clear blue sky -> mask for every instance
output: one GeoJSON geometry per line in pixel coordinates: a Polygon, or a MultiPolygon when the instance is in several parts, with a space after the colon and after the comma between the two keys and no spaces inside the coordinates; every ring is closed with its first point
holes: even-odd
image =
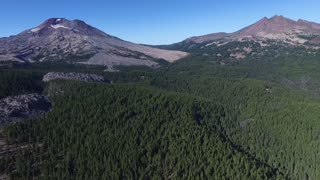
{"type": "Polygon", "coordinates": [[[1,37],[17,34],[22,31],[36,26],[45,20],[51,17],[63,17],[69,19],[81,19],[107,33],[132,42],[150,44],[167,44],[181,41],[191,36],[200,35],[216,32],[233,32],[258,20],[264,17],[270,17],[274,15],[282,15],[296,20],[300,18],[311,21],[320,22],[320,0],[1,0],[0,23],[1,21],[0,36],[1,37]]]}

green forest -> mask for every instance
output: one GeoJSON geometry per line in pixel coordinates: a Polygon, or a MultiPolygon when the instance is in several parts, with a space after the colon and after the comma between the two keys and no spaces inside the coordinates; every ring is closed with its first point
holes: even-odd
{"type": "Polygon", "coordinates": [[[44,116],[32,119],[6,127],[0,132],[7,144],[15,146],[17,150],[13,153],[8,151],[0,155],[0,172],[6,174],[12,179],[229,179],[320,179],[320,106],[319,91],[320,87],[319,58],[315,55],[293,56],[285,55],[274,58],[267,56],[261,59],[245,59],[241,61],[223,61],[218,58],[207,57],[195,54],[183,60],[154,69],[143,67],[119,67],[120,72],[104,72],[102,67],[59,63],[33,64],[0,69],[0,97],[36,92],[41,92],[49,97],[54,104],[53,110],[44,116]],[[112,81],[112,84],[79,82],[58,80],[47,83],[41,82],[43,74],[50,71],[75,72],[83,72],[99,74],[112,81]]]}

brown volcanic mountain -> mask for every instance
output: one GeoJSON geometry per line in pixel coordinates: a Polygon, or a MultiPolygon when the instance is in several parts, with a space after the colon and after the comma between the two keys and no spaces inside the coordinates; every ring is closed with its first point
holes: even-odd
{"type": "Polygon", "coordinates": [[[46,61],[67,60],[80,62],[90,64],[98,64],[110,66],[119,65],[145,65],[153,67],[159,66],[157,60],[161,59],[172,62],[187,56],[185,52],[165,50],[140,45],[125,41],[107,34],[79,20],[70,21],[62,18],[51,18],[34,28],[25,31],[15,36],[0,39],[0,61],[39,62],[46,61]]]}
{"type": "Polygon", "coordinates": [[[257,36],[262,33],[269,34],[271,34],[289,32],[289,31],[299,29],[298,21],[297,23],[296,21],[283,17],[284,16],[275,16],[269,19],[267,18],[266,17],[262,19],[254,24],[234,33],[235,35],[242,36],[257,36]]]}
{"type": "Polygon", "coordinates": [[[316,36],[320,35],[320,24],[303,20],[295,21],[285,17],[281,16],[275,16],[271,18],[266,18],[266,17],[251,25],[233,33],[215,33],[202,36],[193,37],[186,40],[183,42],[188,42],[201,43],[215,40],[223,38],[230,38],[253,37],[258,37],[270,39],[278,39],[282,40],[287,39],[300,42],[304,42],[306,41],[298,37],[302,35],[309,36],[316,36]]]}

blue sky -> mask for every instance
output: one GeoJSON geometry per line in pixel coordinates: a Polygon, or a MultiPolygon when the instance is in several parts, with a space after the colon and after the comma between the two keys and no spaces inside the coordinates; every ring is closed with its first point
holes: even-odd
{"type": "Polygon", "coordinates": [[[282,15],[296,20],[300,18],[311,21],[320,22],[320,0],[1,0],[0,21],[1,19],[0,37],[3,37],[16,34],[22,31],[36,26],[45,20],[51,17],[63,17],[69,19],[81,19],[107,33],[132,42],[150,44],[168,44],[181,41],[188,37],[216,32],[232,32],[251,24],[264,17],[270,17],[274,15],[282,15]]]}

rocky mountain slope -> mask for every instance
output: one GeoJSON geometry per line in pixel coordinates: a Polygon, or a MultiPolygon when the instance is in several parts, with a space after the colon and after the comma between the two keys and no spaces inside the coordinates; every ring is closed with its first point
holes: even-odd
{"type": "Polygon", "coordinates": [[[79,20],[69,20],[61,18],[51,18],[34,28],[24,31],[18,35],[5,38],[0,38],[0,61],[37,62],[62,60],[90,64],[94,64],[105,65],[111,67],[117,65],[144,65],[152,67],[160,66],[158,60],[162,59],[169,62],[173,62],[188,55],[184,52],[165,50],[140,45],[125,41],[107,34],[79,20]]]}
{"type": "Polygon", "coordinates": [[[296,21],[282,16],[274,16],[270,18],[266,18],[266,17],[251,25],[232,33],[215,33],[202,36],[197,36],[189,38],[179,43],[166,46],[157,46],[165,49],[180,50],[191,52],[197,52],[206,55],[219,56],[217,57],[229,58],[242,59],[249,56],[259,56],[269,54],[279,54],[280,50],[285,53],[290,53],[287,51],[297,51],[296,49],[302,49],[302,51],[309,53],[317,53],[320,48],[320,24],[300,19],[296,21]]]}

